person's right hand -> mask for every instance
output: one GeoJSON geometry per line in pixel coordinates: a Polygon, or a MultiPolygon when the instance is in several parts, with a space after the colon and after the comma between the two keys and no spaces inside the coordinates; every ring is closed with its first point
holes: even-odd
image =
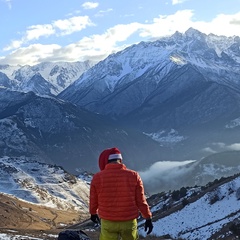
{"type": "Polygon", "coordinates": [[[99,222],[100,224],[100,219],[98,215],[96,214],[92,214],[90,220],[91,218],[91,221],[98,224],[99,222]]]}

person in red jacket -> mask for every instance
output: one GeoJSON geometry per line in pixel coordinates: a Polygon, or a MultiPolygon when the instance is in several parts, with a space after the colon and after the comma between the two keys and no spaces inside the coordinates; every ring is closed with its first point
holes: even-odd
{"type": "Polygon", "coordinates": [[[132,170],[126,168],[126,167],[122,162],[122,156],[118,148],[111,148],[103,151],[99,157],[99,166],[101,171],[94,175],[90,187],[90,198],[89,211],[91,215],[91,220],[97,224],[101,218],[101,227],[100,240],[118,240],[120,236],[122,240],[134,240],[138,239],[137,220],[140,212],[145,221],[145,231],[149,234],[151,233],[153,228],[152,220],[152,214],[144,194],[144,189],[142,181],[138,173],[132,170]]]}

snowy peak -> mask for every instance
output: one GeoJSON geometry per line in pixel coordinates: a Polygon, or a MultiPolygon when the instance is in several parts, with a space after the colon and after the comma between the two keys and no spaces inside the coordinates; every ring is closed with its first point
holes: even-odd
{"type": "Polygon", "coordinates": [[[47,95],[48,96],[52,96],[51,90],[52,91],[57,92],[57,88],[56,88],[50,83],[42,77],[40,73],[36,73],[36,74],[32,76],[29,80],[30,81],[24,81],[19,84],[18,88],[19,90],[24,89],[24,92],[28,92],[31,91],[41,96],[47,95]]]}
{"type": "Polygon", "coordinates": [[[32,66],[27,65],[25,66],[15,66],[15,67],[7,65],[0,65],[0,73],[3,73],[7,75],[9,79],[15,83],[15,85],[12,85],[10,89],[22,91],[26,92],[32,89],[36,93],[43,95],[55,95],[59,93],[68,86],[81,76],[81,74],[93,66],[96,63],[89,61],[83,62],[73,62],[75,63],[61,62],[57,63],[45,62],[32,66]],[[42,78],[42,83],[40,83],[36,86],[31,88],[29,85],[34,84],[31,79],[35,78],[39,79],[40,75],[42,78]],[[47,87],[44,92],[42,90],[47,87]],[[43,86],[40,85],[43,84],[43,86]]]}
{"type": "Polygon", "coordinates": [[[89,61],[84,61],[86,62],[79,62],[69,63],[65,62],[59,63],[51,63],[49,62],[45,63],[41,63],[32,67],[32,70],[41,74],[43,77],[45,79],[55,86],[56,87],[58,87],[58,93],[64,89],[77,79],[79,78],[81,74],[90,68],[95,64],[89,61]]]}
{"type": "Polygon", "coordinates": [[[193,38],[201,41],[205,41],[204,40],[206,36],[206,35],[197,30],[193,28],[189,28],[185,33],[184,35],[187,37],[193,38]]]}

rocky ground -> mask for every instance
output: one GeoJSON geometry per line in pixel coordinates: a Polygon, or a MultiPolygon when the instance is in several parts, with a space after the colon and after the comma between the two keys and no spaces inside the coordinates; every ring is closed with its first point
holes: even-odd
{"type": "MultiPolygon", "coordinates": [[[[51,234],[56,236],[61,229],[69,225],[84,221],[88,216],[83,213],[71,210],[66,211],[50,208],[40,205],[34,204],[24,201],[18,199],[4,194],[0,194],[0,240],[5,238],[1,237],[1,234],[7,234],[27,236],[28,235],[35,235],[41,237],[46,237],[40,239],[56,239],[56,237],[52,238],[46,235],[51,234]]],[[[29,239],[27,238],[18,238],[21,239],[29,239]]]]}
{"type": "MultiPolygon", "coordinates": [[[[5,194],[0,194],[0,240],[46,240],[50,240],[57,239],[58,233],[66,229],[83,230],[93,240],[99,239],[99,235],[100,231],[99,227],[94,225],[89,219],[88,215],[83,213],[69,210],[67,211],[58,210],[39,205],[28,203],[30,202],[23,201],[5,194]]],[[[160,238],[149,236],[148,237],[139,239],[160,239],[160,238]]]]}

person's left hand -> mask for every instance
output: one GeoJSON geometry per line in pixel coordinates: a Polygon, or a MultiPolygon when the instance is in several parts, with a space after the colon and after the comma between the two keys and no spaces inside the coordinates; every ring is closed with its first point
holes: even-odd
{"type": "Polygon", "coordinates": [[[145,224],[145,231],[149,230],[148,231],[147,234],[150,234],[152,232],[153,228],[152,220],[150,219],[146,219],[145,224]]]}

